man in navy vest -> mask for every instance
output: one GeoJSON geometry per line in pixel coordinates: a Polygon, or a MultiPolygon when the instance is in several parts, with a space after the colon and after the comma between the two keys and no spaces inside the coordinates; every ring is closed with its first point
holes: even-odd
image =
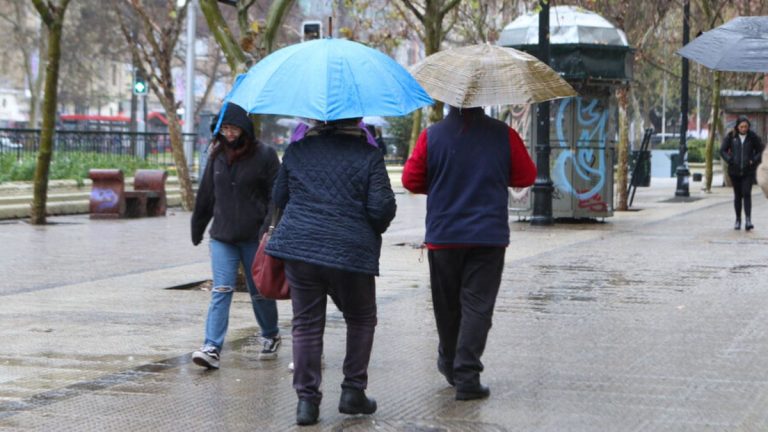
{"type": "Polygon", "coordinates": [[[410,192],[427,194],[426,237],[425,242],[428,249],[432,298],[439,340],[437,367],[451,386],[456,386],[456,400],[470,400],[488,397],[491,391],[479,381],[483,366],[481,359],[492,322],[493,310],[500,285],[506,247],[509,243],[508,206],[508,187],[526,187],[532,185],[536,176],[536,169],[518,133],[507,125],[486,115],[481,108],[450,108],[448,116],[422,132],[403,170],[402,183],[410,192]]]}

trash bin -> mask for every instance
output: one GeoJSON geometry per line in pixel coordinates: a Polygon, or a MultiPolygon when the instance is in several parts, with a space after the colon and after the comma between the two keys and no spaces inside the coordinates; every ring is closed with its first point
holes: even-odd
{"type": "Polygon", "coordinates": [[[679,153],[674,153],[670,155],[671,162],[670,173],[670,177],[676,177],[676,171],[679,164],[679,153]]]}
{"type": "Polygon", "coordinates": [[[639,150],[635,150],[630,153],[629,172],[631,176],[631,185],[639,187],[649,187],[651,178],[651,154],[650,150],[643,151],[639,150]]]}

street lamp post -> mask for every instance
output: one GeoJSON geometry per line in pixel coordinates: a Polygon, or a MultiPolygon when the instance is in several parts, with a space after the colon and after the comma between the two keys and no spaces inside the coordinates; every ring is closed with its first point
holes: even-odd
{"type": "Polygon", "coordinates": [[[183,126],[184,138],[184,151],[187,164],[190,170],[194,165],[194,141],[191,137],[194,132],[194,114],[195,110],[194,89],[195,76],[194,72],[195,62],[196,15],[196,0],[190,0],[187,7],[186,38],[187,45],[186,48],[185,92],[184,109],[184,122],[183,126]]]}
{"type": "MultiPolygon", "coordinates": [[[[687,151],[686,139],[688,123],[689,83],[689,60],[683,56],[682,61],[681,94],[681,114],[680,137],[680,144],[678,158],[678,165],[676,170],[677,182],[677,186],[675,196],[684,197],[690,196],[689,189],[689,181],[690,173],[685,162],[685,155],[687,151]]],[[[683,46],[687,45],[689,41],[689,32],[690,0],[684,0],[683,27],[683,46]]]]}
{"type": "MultiPolygon", "coordinates": [[[[537,175],[533,188],[533,211],[531,225],[539,226],[552,225],[554,221],[552,214],[552,207],[553,183],[550,177],[550,166],[549,162],[551,149],[549,144],[550,126],[550,109],[549,101],[537,103],[537,113],[536,117],[537,127],[536,159],[537,175]]],[[[538,58],[546,64],[550,64],[549,21],[549,0],[540,0],[541,9],[539,13],[539,29],[538,58]]]]}

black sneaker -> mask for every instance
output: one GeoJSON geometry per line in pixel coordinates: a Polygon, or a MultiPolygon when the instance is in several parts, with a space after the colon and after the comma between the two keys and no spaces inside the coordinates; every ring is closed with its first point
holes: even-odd
{"type": "Polygon", "coordinates": [[[261,337],[262,349],[259,355],[259,360],[273,360],[277,358],[277,352],[281,344],[281,337],[277,335],[271,338],[265,337],[261,337]]]}
{"type": "Polygon", "coordinates": [[[220,355],[218,351],[215,347],[209,346],[203,346],[200,350],[196,351],[192,355],[192,359],[194,363],[202,367],[205,367],[209,369],[219,369],[220,355]]]}

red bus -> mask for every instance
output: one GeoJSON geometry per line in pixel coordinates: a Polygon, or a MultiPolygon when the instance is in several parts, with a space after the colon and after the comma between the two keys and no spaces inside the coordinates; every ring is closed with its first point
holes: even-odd
{"type": "Polygon", "coordinates": [[[78,114],[61,114],[59,118],[61,128],[65,130],[98,131],[128,131],[130,128],[130,117],[121,114],[115,115],[100,115],[78,114]]]}

